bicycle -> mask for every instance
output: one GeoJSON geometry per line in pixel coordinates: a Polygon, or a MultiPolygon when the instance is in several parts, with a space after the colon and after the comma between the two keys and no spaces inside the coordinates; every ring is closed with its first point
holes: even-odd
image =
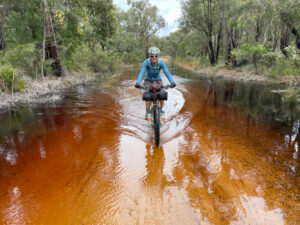
{"type": "Polygon", "coordinates": [[[152,98],[151,100],[152,102],[150,110],[151,114],[151,120],[149,124],[149,125],[153,127],[154,131],[155,146],[156,144],[157,148],[160,144],[160,128],[162,124],[162,122],[160,116],[160,94],[162,90],[166,90],[171,86],[169,85],[161,86],[158,88],[152,85],[150,88],[142,86],[139,88],[148,91],[150,91],[152,94],[152,98]]]}

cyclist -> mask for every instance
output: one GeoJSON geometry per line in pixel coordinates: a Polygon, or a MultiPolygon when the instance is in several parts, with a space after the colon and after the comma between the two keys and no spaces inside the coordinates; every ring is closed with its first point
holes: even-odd
{"type": "MultiPolygon", "coordinates": [[[[162,68],[166,76],[171,84],[169,87],[174,88],[176,85],[164,61],[160,59],[158,59],[160,52],[159,48],[155,47],[151,47],[148,52],[150,57],[143,62],[137,81],[135,85],[136,88],[141,88],[140,84],[144,76],[146,70],[147,68],[147,74],[145,78],[144,85],[147,89],[148,90],[149,90],[150,86],[155,82],[159,84],[159,85],[163,85],[160,71],[162,68]]],[[[148,91],[146,91],[143,96],[143,100],[145,100],[146,110],[146,114],[145,119],[147,120],[151,120],[151,114],[150,109],[151,103],[151,99],[149,91],[148,91]]],[[[165,93],[161,94],[165,96],[160,99],[165,99],[160,101],[160,106],[161,118],[165,120],[165,114],[163,110],[162,109],[164,102],[164,100],[167,100],[167,92],[163,92],[165,93]]]]}

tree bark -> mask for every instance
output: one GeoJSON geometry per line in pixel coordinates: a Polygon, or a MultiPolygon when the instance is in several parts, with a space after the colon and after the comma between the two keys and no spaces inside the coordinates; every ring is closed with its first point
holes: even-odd
{"type": "Polygon", "coordinates": [[[212,37],[209,37],[208,46],[209,53],[209,57],[211,65],[215,65],[216,62],[214,52],[214,48],[212,40],[212,37]]]}
{"type": "Polygon", "coordinates": [[[288,32],[287,28],[283,29],[285,28],[281,29],[280,47],[281,50],[284,55],[287,56],[287,53],[285,49],[288,45],[289,43],[288,32]]]}
{"type": "Polygon", "coordinates": [[[221,45],[222,33],[223,29],[222,28],[222,23],[221,20],[219,26],[219,31],[217,39],[216,48],[216,52],[215,57],[216,63],[218,63],[218,59],[221,45]]]}
{"type": "Polygon", "coordinates": [[[2,29],[2,25],[0,25],[0,51],[1,49],[4,53],[5,55],[6,45],[5,47],[5,42],[2,29]]]}
{"type": "Polygon", "coordinates": [[[272,32],[272,51],[274,52],[276,50],[278,42],[278,38],[276,34],[277,33],[277,29],[279,28],[276,27],[275,31],[272,32]]]}
{"type": "Polygon", "coordinates": [[[255,37],[255,42],[257,43],[258,42],[261,35],[260,20],[259,18],[256,23],[256,26],[255,30],[256,28],[255,37]]]}
{"type": "Polygon", "coordinates": [[[299,49],[300,51],[300,35],[296,28],[294,26],[291,31],[292,31],[292,32],[295,37],[296,45],[298,50],[299,49]]]}
{"type": "Polygon", "coordinates": [[[290,30],[293,35],[295,36],[295,40],[297,49],[299,49],[300,51],[300,36],[299,32],[296,28],[295,25],[295,21],[288,16],[289,15],[285,13],[281,13],[281,17],[283,21],[287,26],[290,30]]]}
{"type": "Polygon", "coordinates": [[[101,40],[100,43],[103,53],[105,50],[105,45],[101,40]]]}
{"type": "Polygon", "coordinates": [[[46,8],[45,17],[45,28],[46,36],[49,36],[50,38],[47,43],[46,48],[48,52],[47,54],[48,58],[56,60],[52,63],[52,67],[55,73],[55,75],[59,77],[63,75],[62,66],[61,68],[60,60],[58,55],[57,46],[55,35],[51,18],[48,7],[47,1],[45,0],[44,0],[45,8],[46,8]]]}
{"type": "Polygon", "coordinates": [[[234,36],[233,29],[229,29],[229,28],[226,17],[225,18],[225,14],[224,5],[220,2],[222,1],[218,0],[219,10],[220,15],[222,20],[221,21],[225,29],[227,37],[226,39],[227,47],[227,55],[226,60],[227,60],[226,64],[230,64],[228,63],[232,62],[232,65],[235,66],[236,64],[236,60],[232,57],[231,52],[236,47],[235,40],[234,36]]]}

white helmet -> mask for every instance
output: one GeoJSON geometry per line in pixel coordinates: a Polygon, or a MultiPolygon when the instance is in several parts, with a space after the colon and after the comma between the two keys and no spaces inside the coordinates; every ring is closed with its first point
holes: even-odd
{"type": "Polygon", "coordinates": [[[160,52],[159,48],[155,47],[151,47],[148,52],[150,55],[152,55],[150,54],[156,55],[160,54],[160,52]]]}

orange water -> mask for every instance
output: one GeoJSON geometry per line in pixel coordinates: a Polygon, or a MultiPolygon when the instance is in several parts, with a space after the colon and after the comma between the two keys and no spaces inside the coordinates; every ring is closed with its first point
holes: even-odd
{"type": "Polygon", "coordinates": [[[101,86],[95,91],[77,100],[65,101],[51,109],[44,109],[36,121],[4,137],[0,143],[0,224],[239,224],[300,224],[299,166],[298,147],[299,137],[294,128],[290,135],[279,129],[275,129],[266,124],[254,122],[253,118],[228,105],[226,101],[221,105],[214,101],[216,92],[206,91],[204,82],[175,77],[179,87],[169,91],[169,98],[164,107],[168,118],[161,130],[162,145],[158,148],[154,147],[153,132],[144,120],[144,106],[141,100],[141,91],[133,89],[134,80],[130,78],[118,81],[111,85],[101,86]]]}

